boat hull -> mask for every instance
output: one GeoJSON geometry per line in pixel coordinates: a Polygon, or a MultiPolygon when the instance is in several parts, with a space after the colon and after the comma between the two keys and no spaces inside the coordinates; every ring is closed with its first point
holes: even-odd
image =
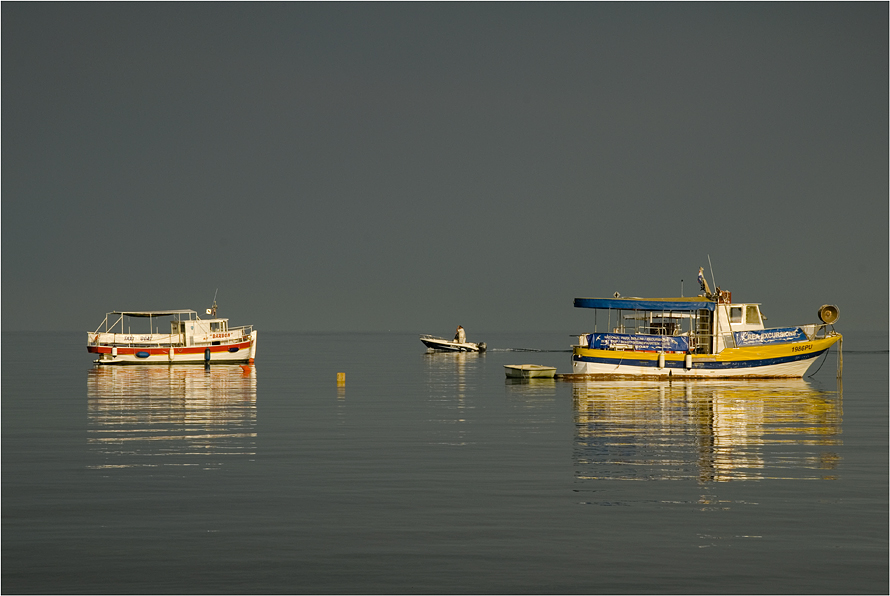
{"type": "Polygon", "coordinates": [[[576,346],[573,350],[573,377],[586,378],[615,378],[619,377],[654,378],[688,377],[695,378],[801,378],[833,344],[842,338],[839,333],[825,338],[810,341],[727,349],[717,354],[701,354],[665,353],[592,349],[576,346]]]}
{"type": "Polygon", "coordinates": [[[556,367],[549,367],[541,365],[527,364],[522,365],[504,365],[507,378],[531,379],[536,378],[555,378],[556,367]]]}
{"type": "Polygon", "coordinates": [[[431,336],[421,336],[422,343],[427,347],[433,350],[455,352],[485,352],[485,343],[476,344],[467,342],[463,343],[431,336]]]}
{"type": "Polygon", "coordinates": [[[88,345],[86,350],[99,356],[95,363],[101,365],[197,364],[236,364],[253,362],[256,350],[257,334],[254,330],[248,341],[218,345],[182,347],[171,346],[149,347],[116,346],[112,345],[88,345]]]}

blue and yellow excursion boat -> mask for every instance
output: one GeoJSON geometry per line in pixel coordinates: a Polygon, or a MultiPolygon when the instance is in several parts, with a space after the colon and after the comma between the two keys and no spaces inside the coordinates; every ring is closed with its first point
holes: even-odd
{"type": "Polygon", "coordinates": [[[580,335],[572,354],[573,377],[603,378],[620,377],[648,377],[749,378],[802,377],[831,346],[843,338],[833,327],[839,316],[838,307],[824,304],[817,313],[822,323],[791,327],[765,328],[758,303],[733,303],[730,292],[717,289],[713,294],[699,273],[703,294],[697,297],[675,298],[624,298],[617,295],[612,298],[575,298],[574,307],[595,309],[594,332],[580,335]]]}

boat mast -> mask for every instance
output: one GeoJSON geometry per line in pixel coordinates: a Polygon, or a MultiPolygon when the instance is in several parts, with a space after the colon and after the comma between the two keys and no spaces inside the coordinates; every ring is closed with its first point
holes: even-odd
{"type": "MultiPolygon", "coordinates": [[[[730,332],[730,337],[732,340],[734,347],[738,347],[733,333],[730,311],[730,305],[723,303],[725,315],[726,313],[727,322],[730,332]]],[[[716,283],[712,265],[709,254],[708,257],[709,265],[712,276],[712,282],[715,288],[717,302],[719,307],[721,301],[721,293],[716,283]]],[[[716,331],[719,332],[719,321],[715,321],[716,325],[716,331]]],[[[716,343],[716,337],[717,333],[715,333],[715,345],[716,343]]],[[[715,349],[716,351],[716,344],[715,349]]]]}

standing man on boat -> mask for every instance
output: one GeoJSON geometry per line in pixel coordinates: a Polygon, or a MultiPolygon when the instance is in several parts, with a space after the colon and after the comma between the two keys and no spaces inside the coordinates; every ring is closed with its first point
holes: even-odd
{"type": "Polygon", "coordinates": [[[698,275],[698,281],[700,285],[701,291],[704,292],[704,295],[709,298],[711,297],[711,292],[703,273],[703,267],[700,268],[698,275]]]}
{"type": "Polygon", "coordinates": [[[455,336],[454,337],[454,341],[460,343],[466,343],[466,336],[464,328],[460,325],[458,325],[455,336]]]}

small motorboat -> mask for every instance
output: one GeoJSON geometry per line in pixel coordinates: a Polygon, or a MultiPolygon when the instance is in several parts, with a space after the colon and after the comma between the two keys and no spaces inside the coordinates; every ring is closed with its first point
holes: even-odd
{"type": "Polygon", "coordinates": [[[476,343],[466,342],[460,342],[430,335],[421,335],[420,338],[423,344],[429,349],[438,351],[459,352],[486,352],[486,344],[483,342],[476,343]]]}
{"type": "Polygon", "coordinates": [[[523,379],[542,378],[554,378],[556,372],[556,368],[542,365],[532,364],[516,364],[512,365],[504,365],[507,378],[519,378],[523,379]]]}

